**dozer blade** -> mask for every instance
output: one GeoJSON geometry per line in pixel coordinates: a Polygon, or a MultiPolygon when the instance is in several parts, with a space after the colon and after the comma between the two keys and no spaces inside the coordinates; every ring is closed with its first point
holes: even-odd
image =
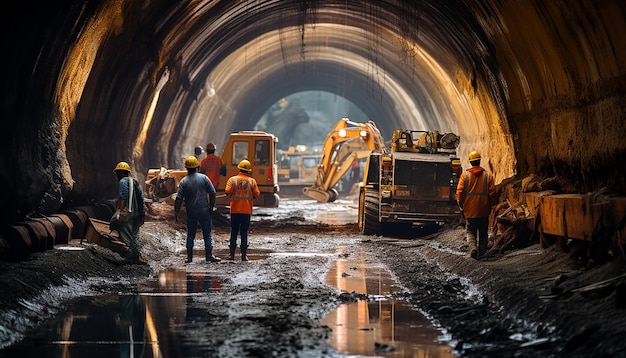
{"type": "Polygon", "coordinates": [[[328,190],[323,190],[312,187],[304,187],[303,190],[303,194],[321,203],[334,202],[337,198],[337,193],[334,189],[328,190]]]}

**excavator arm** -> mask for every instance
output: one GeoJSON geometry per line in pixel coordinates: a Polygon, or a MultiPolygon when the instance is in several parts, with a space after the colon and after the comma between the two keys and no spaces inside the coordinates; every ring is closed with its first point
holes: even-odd
{"type": "Polygon", "coordinates": [[[323,145],[322,153],[322,157],[317,169],[317,176],[313,186],[303,188],[303,194],[320,202],[334,202],[337,198],[338,194],[334,187],[345,173],[350,169],[351,165],[355,160],[367,157],[372,150],[385,150],[384,140],[374,122],[360,123],[353,122],[346,118],[342,118],[335,125],[327,136],[323,145]]]}

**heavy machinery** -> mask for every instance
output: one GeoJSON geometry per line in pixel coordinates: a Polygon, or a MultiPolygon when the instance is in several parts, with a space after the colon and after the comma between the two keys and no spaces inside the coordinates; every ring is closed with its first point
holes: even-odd
{"type": "Polygon", "coordinates": [[[353,122],[346,118],[342,118],[337,122],[324,141],[322,149],[322,156],[317,168],[317,176],[312,186],[301,189],[305,195],[322,203],[333,202],[337,199],[338,193],[335,186],[348,171],[355,160],[366,158],[372,150],[381,150],[385,148],[384,140],[374,122],[361,123],[353,122]]]}
{"type": "MultiPolygon", "coordinates": [[[[221,156],[226,165],[226,178],[221,178],[216,188],[216,207],[224,207],[229,205],[229,199],[224,192],[226,182],[229,177],[235,175],[240,171],[236,167],[242,159],[248,159],[252,164],[252,176],[257,182],[261,195],[255,199],[254,205],[261,207],[279,207],[279,198],[278,171],[276,153],[276,146],[278,139],[275,135],[261,131],[239,131],[229,135],[221,156]]],[[[146,178],[145,186],[146,198],[156,200],[166,198],[176,193],[180,180],[187,175],[187,169],[149,169],[146,178]]]]}
{"type": "Polygon", "coordinates": [[[312,148],[304,145],[298,145],[296,146],[291,146],[286,150],[278,150],[278,183],[280,187],[280,192],[282,197],[295,197],[303,195],[302,188],[313,185],[317,174],[317,168],[322,158],[321,149],[316,147],[312,148]]]}
{"type": "Polygon", "coordinates": [[[368,235],[379,235],[389,231],[400,232],[414,228],[433,227],[437,229],[443,225],[461,219],[461,214],[455,198],[457,184],[462,171],[460,159],[455,154],[461,138],[452,133],[442,134],[436,131],[420,131],[397,129],[393,134],[390,150],[372,150],[367,161],[359,193],[358,226],[361,233],[368,235]]]}

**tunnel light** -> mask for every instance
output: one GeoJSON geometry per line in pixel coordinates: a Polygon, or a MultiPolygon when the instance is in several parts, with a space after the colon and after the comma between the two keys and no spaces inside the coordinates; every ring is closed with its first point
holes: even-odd
{"type": "Polygon", "coordinates": [[[343,138],[347,136],[347,133],[345,129],[340,129],[338,132],[339,137],[343,138]]]}

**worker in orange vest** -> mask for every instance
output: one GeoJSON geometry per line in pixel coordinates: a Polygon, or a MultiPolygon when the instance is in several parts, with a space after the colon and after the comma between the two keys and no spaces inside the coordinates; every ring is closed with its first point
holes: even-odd
{"type": "Polygon", "coordinates": [[[456,196],[457,202],[466,219],[466,236],[471,258],[477,258],[485,254],[487,250],[488,240],[488,235],[489,217],[496,200],[497,200],[493,174],[487,171],[480,166],[481,157],[479,151],[473,151],[468,154],[468,159],[472,167],[468,169],[460,176],[456,192],[456,196]],[[478,249],[477,246],[477,234],[478,236],[478,249]]]}
{"type": "Polygon", "coordinates": [[[242,261],[248,261],[247,255],[248,241],[248,234],[253,208],[254,199],[258,197],[260,193],[256,180],[250,176],[252,172],[252,167],[250,161],[243,159],[238,165],[239,173],[229,178],[226,184],[225,189],[226,195],[230,197],[230,215],[231,229],[229,246],[230,250],[229,260],[234,260],[237,236],[241,234],[241,241],[240,248],[242,261]]]}
{"type": "Polygon", "coordinates": [[[211,181],[215,188],[218,188],[219,184],[220,176],[226,175],[226,166],[222,158],[215,154],[216,148],[215,144],[209,143],[206,147],[206,157],[201,161],[200,166],[200,171],[206,175],[211,181]]]}

